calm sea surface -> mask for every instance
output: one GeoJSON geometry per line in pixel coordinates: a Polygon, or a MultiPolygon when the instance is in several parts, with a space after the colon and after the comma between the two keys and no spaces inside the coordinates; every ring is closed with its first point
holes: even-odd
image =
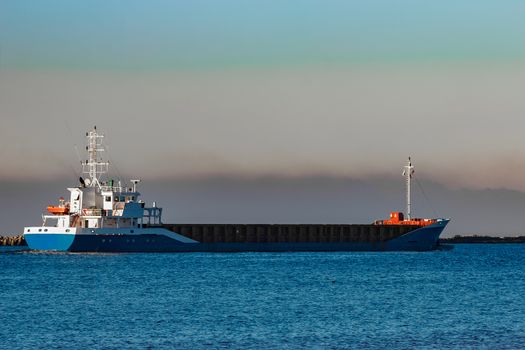
{"type": "Polygon", "coordinates": [[[203,348],[292,349],[314,348],[323,349],[355,348],[398,349],[424,348],[429,349],[466,348],[525,349],[525,245],[456,245],[454,250],[423,253],[246,253],[228,254],[206,253],[164,254],[53,254],[22,252],[6,248],[0,250],[0,348],[13,349],[86,348],[90,349],[157,348],[199,349],[203,348]]]}

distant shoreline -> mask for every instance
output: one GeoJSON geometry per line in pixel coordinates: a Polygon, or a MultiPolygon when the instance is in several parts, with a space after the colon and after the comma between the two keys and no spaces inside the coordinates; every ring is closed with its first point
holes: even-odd
{"type": "Polygon", "coordinates": [[[451,243],[455,244],[470,243],[488,243],[492,244],[507,243],[525,243],[525,236],[509,237],[480,236],[479,235],[465,236],[457,235],[451,238],[442,238],[438,241],[441,243],[451,243]]]}

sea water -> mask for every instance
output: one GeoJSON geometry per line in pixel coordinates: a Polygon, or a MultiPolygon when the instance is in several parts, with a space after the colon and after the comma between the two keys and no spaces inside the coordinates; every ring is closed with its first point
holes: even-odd
{"type": "Polygon", "coordinates": [[[468,348],[505,349],[525,348],[525,245],[513,244],[486,245],[462,244],[451,250],[420,253],[403,252],[371,253],[182,253],[160,254],[95,254],[39,253],[4,248],[0,252],[0,349],[59,349],[119,349],[126,348],[159,349],[362,349],[370,348],[383,349],[464,349],[468,348]]]}

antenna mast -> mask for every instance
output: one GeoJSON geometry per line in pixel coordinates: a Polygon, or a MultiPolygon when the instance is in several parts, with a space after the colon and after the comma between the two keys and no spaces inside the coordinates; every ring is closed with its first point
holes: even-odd
{"type": "Polygon", "coordinates": [[[103,135],[98,133],[97,132],[96,125],[92,130],[86,133],[86,136],[88,140],[88,146],[85,146],[89,156],[89,159],[82,163],[83,173],[88,174],[90,179],[89,183],[86,183],[86,186],[91,187],[99,186],[100,188],[99,175],[100,175],[108,172],[109,162],[102,162],[102,157],[99,156],[99,153],[105,150],[102,144],[103,135]]]}
{"type": "Polygon", "coordinates": [[[406,183],[406,191],[407,211],[407,219],[411,221],[411,180],[414,173],[415,172],[414,167],[411,162],[411,157],[408,157],[408,161],[406,166],[404,166],[403,175],[404,177],[405,175],[406,183]]]}

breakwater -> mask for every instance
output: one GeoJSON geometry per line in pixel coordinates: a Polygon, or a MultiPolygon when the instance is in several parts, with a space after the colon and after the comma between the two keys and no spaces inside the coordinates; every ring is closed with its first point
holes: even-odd
{"type": "Polygon", "coordinates": [[[0,246],[27,246],[27,244],[23,236],[24,235],[18,235],[16,236],[0,236],[0,246]]]}

